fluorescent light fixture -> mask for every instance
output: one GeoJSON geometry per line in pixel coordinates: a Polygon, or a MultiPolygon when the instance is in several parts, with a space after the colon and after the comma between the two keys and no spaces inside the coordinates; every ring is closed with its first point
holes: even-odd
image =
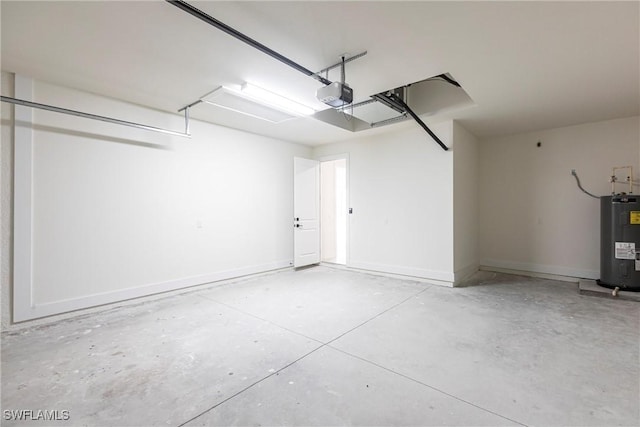
{"type": "Polygon", "coordinates": [[[309,107],[287,98],[270,91],[248,83],[245,83],[242,87],[242,93],[247,95],[256,100],[274,108],[297,115],[305,116],[314,114],[316,111],[309,107]]]}
{"type": "Polygon", "coordinates": [[[200,101],[212,105],[245,115],[267,121],[273,123],[277,123],[296,118],[296,115],[278,110],[264,104],[246,96],[242,92],[221,86],[202,97],[200,101]]]}
{"type": "Polygon", "coordinates": [[[300,116],[314,114],[315,110],[269,91],[247,83],[245,83],[240,91],[221,86],[200,98],[201,101],[222,108],[273,123],[278,123],[295,118],[300,116]]]}

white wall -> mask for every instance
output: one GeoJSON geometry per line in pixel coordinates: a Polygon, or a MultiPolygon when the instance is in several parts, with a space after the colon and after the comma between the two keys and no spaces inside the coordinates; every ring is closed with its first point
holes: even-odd
{"type": "Polygon", "coordinates": [[[638,117],[633,117],[484,140],[480,144],[481,171],[480,234],[482,264],[486,266],[576,277],[599,278],[599,201],[579,192],[570,169],[576,169],[585,188],[596,195],[610,195],[609,177],[613,166],[633,165],[637,180],[640,137],[640,122],[638,117]],[[541,147],[535,145],[540,141],[541,147]]]}
{"type": "Polygon", "coordinates": [[[453,192],[454,216],[454,269],[456,282],[477,271],[480,259],[478,239],[479,227],[479,161],[478,157],[479,153],[478,140],[460,124],[454,120],[453,129],[454,181],[453,192]]]}
{"type": "MultiPolygon", "coordinates": [[[[386,133],[318,147],[313,149],[192,120],[192,140],[187,140],[33,109],[29,141],[19,140],[14,166],[13,107],[3,102],[0,189],[2,327],[11,324],[12,296],[18,290],[18,321],[291,265],[292,256],[292,158],[349,153],[349,206],[355,210],[349,217],[349,266],[452,283],[474,271],[479,262],[484,266],[597,279],[599,267],[599,204],[578,190],[569,171],[576,168],[586,189],[601,195],[610,193],[608,179],[612,166],[633,165],[638,179],[640,152],[640,118],[634,117],[478,141],[458,123],[446,122],[431,127],[453,151],[444,152],[419,127],[403,124],[386,133]],[[15,237],[32,252],[31,269],[16,273],[12,268],[15,237]],[[22,200],[16,207],[19,222],[31,224],[30,234],[13,236],[13,199],[22,200]],[[18,183],[18,197],[13,193],[13,175],[24,177],[29,165],[33,166],[28,188],[18,183]]],[[[33,82],[30,93],[18,95],[42,102],[178,130],[185,125],[181,117],[41,82],[33,82]]],[[[2,94],[13,96],[13,75],[2,72],[2,94]]]]}
{"type": "MultiPolygon", "coordinates": [[[[349,216],[349,266],[383,272],[408,275],[453,283],[453,155],[451,151],[445,152],[417,125],[405,124],[392,131],[380,135],[360,138],[351,141],[316,147],[313,152],[315,158],[341,153],[349,153],[349,206],[353,208],[353,214],[349,216]]],[[[452,145],[452,121],[431,126],[434,132],[448,145],[452,145]]]]}
{"type": "MultiPolygon", "coordinates": [[[[310,157],[309,148],[196,121],[191,122],[192,139],[185,139],[33,109],[32,147],[33,159],[16,159],[16,174],[32,160],[32,205],[16,207],[32,219],[32,243],[31,302],[18,296],[18,321],[172,289],[289,266],[293,258],[291,218],[293,210],[293,156],[310,157]]],[[[181,131],[185,124],[181,117],[35,81],[32,98],[36,101],[181,131]]],[[[26,272],[15,273],[16,289],[26,289],[29,285],[26,272]]],[[[3,105],[3,138],[8,132],[4,117],[10,111],[3,105]]],[[[3,156],[10,148],[3,139],[3,156]]],[[[30,236],[15,236],[25,242],[30,236]]],[[[3,159],[3,178],[7,169],[3,159]]],[[[28,191],[18,185],[16,191],[28,191]]],[[[3,198],[3,232],[5,223],[3,198]]]]}

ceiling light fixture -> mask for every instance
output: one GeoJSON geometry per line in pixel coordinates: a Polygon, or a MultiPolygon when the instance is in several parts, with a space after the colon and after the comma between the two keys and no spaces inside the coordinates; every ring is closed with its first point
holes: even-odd
{"type": "Polygon", "coordinates": [[[273,108],[286,112],[296,114],[294,115],[306,116],[314,114],[315,110],[307,106],[275,93],[249,83],[245,83],[241,89],[242,93],[247,95],[255,100],[273,108]]]}
{"type": "Polygon", "coordinates": [[[267,121],[273,123],[277,123],[296,118],[295,114],[289,112],[285,112],[280,109],[276,109],[269,105],[265,105],[265,103],[257,100],[240,91],[221,86],[199,99],[202,102],[245,115],[267,121]]]}

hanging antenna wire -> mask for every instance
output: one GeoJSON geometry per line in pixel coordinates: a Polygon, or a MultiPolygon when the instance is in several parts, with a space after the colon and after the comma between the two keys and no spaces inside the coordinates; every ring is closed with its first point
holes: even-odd
{"type": "Polygon", "coordinates": [[[577,184],[578,188],[583,192],[591,197],[598,199],[600,199],[600,197],[593,194],[589,192],[582,187],[581,183],[576,171],[572,169],[571,174],[575,177],[577,184]]]}

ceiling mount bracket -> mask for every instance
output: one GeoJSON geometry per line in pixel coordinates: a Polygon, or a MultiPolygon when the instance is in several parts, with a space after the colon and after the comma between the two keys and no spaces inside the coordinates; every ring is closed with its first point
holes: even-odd
{"type": "Polygon", "coordinates": [[[405,120],[408,118],[408,115],[406,113],[402,114],[402,115],[388,119],[379,121],[377,122],[373,122],[370,124],[372,128],[373,127],[382,126],[405,120]]]}
{"type": "Polygon", "coordinates": [[[191,107],[187,107],[184,109],[185,125],[185,134],[190,134],[190,125],[189,108],[191,107]]]}
{"type": "Polygon", "coordinates": [[[323,69],[314,74],[318,75],[325,74],[325,76],[327,76],[329,71],[335,68],[342,66],[347,63],[360,58],[364,56],[368,53],[367,51],[363,51],[363,52],[357,54],[350,57],[342,56],[340,57],[345,59],[341,61],[323,69]]]}
{"type": "Polygon", "coordinates": [[[351,104],[351,109],[367,105],[378,101],[375,100],[377,99],[371,98],[367,100],[366,100],[356,103],[351,104]]]}
{"type": "Polygon", "coordinates": [[[204,101],[200,100],[194,101],[194,102],[187,105],[179,109],[178,112],[181,112],[198,104],[204,101]]]}
{"type": "Polygon", "coordinates": [[[370,96],[375,100],[392,109],[401,114],[405,112],[405,108],[390,97],[390,95],[386,93],[380,93],[370,96]]]}

